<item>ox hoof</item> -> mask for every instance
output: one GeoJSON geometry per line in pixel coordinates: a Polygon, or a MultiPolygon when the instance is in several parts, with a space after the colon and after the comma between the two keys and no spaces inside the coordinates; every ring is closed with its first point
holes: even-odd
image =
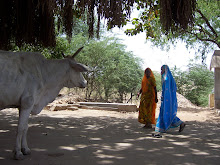
{"type": "Polygon", "coordinates": [[[31,154],[31,150],[28,148],[21,148],[21,153],[22,151],[23,155],[30,155],[31,154]]]}
{"type": "Polygon", "coordinates": [[[14,152],[14,159],[17,160],[23,160],[24,158],[24,154],[23,156],[22,152],[14,152]]]}

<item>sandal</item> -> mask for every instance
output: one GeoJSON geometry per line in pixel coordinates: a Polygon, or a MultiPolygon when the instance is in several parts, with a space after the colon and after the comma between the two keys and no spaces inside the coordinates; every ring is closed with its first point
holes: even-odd
{"type": "Polygon", "coordinates": [[[186,125],[185,123],[182,123],[180,126],[179,132],[182,132],[184,129],[186,125]]]}
{"type": "Polygon", "coordinates": [[[156,138],[162,138],[162,135],[158,134],[154,134],[153,132],[152,136],[156,138]]]}

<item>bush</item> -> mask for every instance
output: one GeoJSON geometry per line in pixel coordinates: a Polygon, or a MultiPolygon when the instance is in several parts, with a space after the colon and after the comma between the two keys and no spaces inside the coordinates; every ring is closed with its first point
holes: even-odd
{"type": "Polygon", "coordinates": [[[212,92],[214,85],[214,73],[206,68],[206,66],[197,64],[190,64],[187,71],[180,71],[180,70],[176,68],[172,69],[173,75],[176,81],[178,90],[177,92],[181,94],[193,103],[199,106],[207,106],[209,98],[208,97],[211,92],[212,92]]]}

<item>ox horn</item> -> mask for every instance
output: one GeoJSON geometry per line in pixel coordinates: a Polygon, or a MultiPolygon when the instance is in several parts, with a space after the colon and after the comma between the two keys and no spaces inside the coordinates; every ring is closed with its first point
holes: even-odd
{"type": "Polygon", "coordinates": [[[85,47],[83,47],[79,48],[73,55],[72,58],[73,58],[85,47]]]}

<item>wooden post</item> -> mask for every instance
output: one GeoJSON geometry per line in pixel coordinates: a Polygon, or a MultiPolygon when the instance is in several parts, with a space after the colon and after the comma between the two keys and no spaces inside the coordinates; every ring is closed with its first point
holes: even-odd
{"type": "Polygon", "coordinates": [[[214,99],[214,94],[209,94],[209,108],[214,108],[215,104],[214,99]]]}

